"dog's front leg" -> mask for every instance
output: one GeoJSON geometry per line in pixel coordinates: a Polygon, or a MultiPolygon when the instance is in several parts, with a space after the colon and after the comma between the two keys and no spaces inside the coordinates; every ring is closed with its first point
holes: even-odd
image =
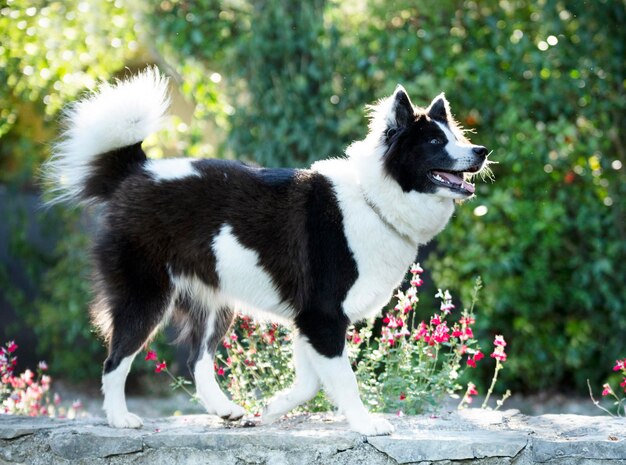
{"type": "Polygon", "coordinates": [[[352,430],[365,435],[384,435],[391,434],[395,428],[385,419],[373,417],[366,409],[360,398],[356,377],[351,367],[346,347],[340,356],[330,358],[319,354],[311,345],[305,343],[306,352],[324,387],[326,392],[336,405],[341,413],[345,416],[352,430]]]}

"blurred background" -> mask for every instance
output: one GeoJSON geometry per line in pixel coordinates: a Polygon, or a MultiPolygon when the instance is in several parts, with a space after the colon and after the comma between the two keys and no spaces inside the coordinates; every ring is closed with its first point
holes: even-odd
{"type": "MultiPolygon", "coordinates": [[[[419,260],[430,273],[425,293],[448,287],[459,303],[468,300],[476,275],[485,282],[476,310],[479,335],[487,351],[495,333],[506,336],[509,356],[501,385],[519,394],[587,395],[587,378],[597,388],[610,378],[615,359],[626,357],[626,97],[626,3],[622,0],[565,1],[335,0],[125,1],[121,0],[3,1],[0,12],[0,342],[14,339],[20,346],[20,363],[32,365],[44,358],[52,375],[70,382],[98,382],[106,350],[90,331],[87,313],[89,298],[88,239],[89,213],[56,208],[44,210],[36,175],[57,133],[61,108],[101,81],[124,76],[153,63],[172,78],[173,106],[166,128],[143,144],[151,157],[180,156],[237,158],[269,166],[307,167],[313,160],[340,155],[347,144],[366,135],[365,105],[391,93],[402,82],[416,104],[426,106],[435,95],[444,90],[458,120],[474,133],[472,140],[491,149],[495,182],[478,182],[477,198],[460,206],[447,229],[419,260]]],[[[425,303],[423,319],[434,312],[425,303]]]]}

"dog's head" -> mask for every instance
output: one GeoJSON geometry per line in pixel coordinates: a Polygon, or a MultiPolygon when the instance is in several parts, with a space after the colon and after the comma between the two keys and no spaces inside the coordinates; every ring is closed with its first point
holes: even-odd
{"type": "Polygon", "coordinates": [[[395,179],[405,193],[413,191],[454,199],[465,199],[473,196],[475,189],[468,179],[483,169],[487,162],[488,150],[484,147],[470,143],[451,115],[449,104],[443,93],[436,97],[426,109],[414,107],[404,87],[398,86],[393,95],[383,100],[372,108],[373,112],[370,137],[377,137],[383,153],[383,166],[388,175],[395,179]]]}

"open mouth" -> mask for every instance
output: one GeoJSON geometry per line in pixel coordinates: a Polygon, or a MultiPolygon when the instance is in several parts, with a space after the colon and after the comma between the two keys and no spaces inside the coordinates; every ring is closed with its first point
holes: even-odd
{"type": "Polygon", "coordinates": [[[479,164],[471,167],[464,171],[433,170],[428,173],[431,181],[437,185],[441,186],[466,195],[473,195],[475,191],[475,187],[474,184],[468,182],[464,179],[466,173],[475,173],[479,171],[481,167],[479,164]]]}

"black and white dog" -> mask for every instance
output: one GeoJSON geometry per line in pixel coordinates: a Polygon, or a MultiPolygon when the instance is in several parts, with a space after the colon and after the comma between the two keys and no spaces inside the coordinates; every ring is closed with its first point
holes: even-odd
{"type": "Polygon", "coordinates": [[[453,213],[455,200],[473,197],[475,187],[465,179],[467,173],[478,173],[486,163],[487,148],[469,143],[454,121],[444,94],[437,96],[426,110],[413,106],[405,90],[399,85],[393,95],[372,106],[368,137],[349,146],[346,157],[315,162],[310,169],[264,169],[233,161],[210,159],[147,159],[140,143],[158,129],[169,104],[167,80],[154,69],[148,69],[133,78],[108,85],[75,104],[66,114],[66,129],[43,173],[55,183],[55,200],[100,204],[102,213],[94,248],[97,296],[92,311],[94,321],[110,345],[103,373],[104,409],[111,427],[136,428],[142,425],[141,419],[126,409],[124,386],[133,358],[163,323],[172,318],[183,323],[181,327],[191,344],[190,367],[194,376],[198,395],[208,412],[230,420],[242,417],[245,412],[221,391],[214,376],[214,356],[237,311],[256,312],[293,324],[296,380],[292,388],[272,398],[261,419],[269,423],[311,398],[322,386],[355,431],[368,435],[390,434],[394,428],[387,420],[370,416],[361,400],[347,354],[345,340],[348,324],[378,313],[400,283],[420,244],[425,244],[443,229],[453,213]]]}

